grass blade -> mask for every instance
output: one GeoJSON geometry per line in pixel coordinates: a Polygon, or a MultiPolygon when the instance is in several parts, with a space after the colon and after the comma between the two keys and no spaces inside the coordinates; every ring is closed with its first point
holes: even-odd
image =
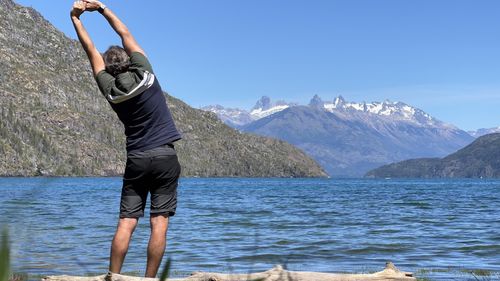
{"type": "Polygon", "coordinates": [[[168,258],[166,262],[160,278],[160,281],[166,281],[169,276],[170,269],[171,265],[171,258],[168,258]]]}
{"type": "Polygon", "coordinates": [[[10,272],[10,254],[8,238],[8,233],[7,229],[5,229],[2,234],[2,239],[0,247],[0,281],[8,281],[10,272]]]}

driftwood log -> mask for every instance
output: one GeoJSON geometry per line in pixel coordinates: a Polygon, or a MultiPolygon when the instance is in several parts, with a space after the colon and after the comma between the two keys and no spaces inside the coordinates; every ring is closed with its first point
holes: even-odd
{"type": "MultiPolygon", "coordinates": [[[[411,273],[399,271],[392,262],[388,262],[384,270],[382,271],[370,274],[349,274],[327,273],[309,272],[289,271],[284,269],[279,265],[267,271],[263,272],[247,274],[225,274],[217,273],[195,272],[190,276],[182,279],[168,279],[168,281],[417,281],[411,273]]],[[[157,281],[160,279],[152,278],[135,277],[109,273],[106,275],[101,275],[93,277],[61,276],[49,276],[41,279],[43,281],[157,281]]]]}

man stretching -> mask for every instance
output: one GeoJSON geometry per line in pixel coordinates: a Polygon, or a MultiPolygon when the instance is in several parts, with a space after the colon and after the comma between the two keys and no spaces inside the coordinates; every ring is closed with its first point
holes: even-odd
{"type": "Polygon", "coordinates": [[[122,188],[119,221],[111,246],[109,270],[112,273],[120,273],[129,245],[130,240],[140,217],[143,217],[148,193],[151,193],[150,221],[151,231],[147,254],[146,277],[155,277],[164,254],[169,217],[175,214],[177,202],[177,186],[181,168],[172,143],[182,138],[176,128],[159,83],[145,54],[127,28],[113,12],[100,2],[91,0],[75,1],[70,15],[79,39],[89,59],[99,88],[125,127],[127,159],[122,188]],[[97,50],[79,18],[85,11],[99,11],[121,38],[123,47],[112,46],[102,56],[97,50]]]}

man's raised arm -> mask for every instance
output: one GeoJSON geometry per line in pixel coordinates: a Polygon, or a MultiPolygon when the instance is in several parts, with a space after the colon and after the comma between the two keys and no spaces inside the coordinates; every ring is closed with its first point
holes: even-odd
{"type": "Polygon", "coordinates": [[[125,50],[129,56],[134,52],[139,52],[145,55],[145,53],[139,45],[124,23],[108,8],[100,2],[95,0],[83,0],[86,4],[86,9],[90,11],[98,10],[106,19],[119,36],[121,37],[123,46],[125,50]]]}
{"type": "Polygon", "coordinates": [[[85,11],[85,3],[82,1],[76,1],[74,4],[70,14],[73,24],[78,36],[80,42],[88,57],[91,64],[93,71],[95,77],[100,71],[105,70],[105,65],[104,60],[92,41],[88,33],[84,27],[80,19],[81,14],[85,11]]]}

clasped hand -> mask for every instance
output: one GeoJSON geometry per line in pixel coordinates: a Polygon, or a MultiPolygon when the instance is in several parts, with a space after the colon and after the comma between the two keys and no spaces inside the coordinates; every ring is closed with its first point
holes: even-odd
{"type": "Polygon", "coordinates": [[[91,11],[89,12],[95,11],[102,7],[102,3],[100,1],[92,0],[85,0],[81,1],[75,1],[70,15],[78,17],[86,11],[91,11]]]}

